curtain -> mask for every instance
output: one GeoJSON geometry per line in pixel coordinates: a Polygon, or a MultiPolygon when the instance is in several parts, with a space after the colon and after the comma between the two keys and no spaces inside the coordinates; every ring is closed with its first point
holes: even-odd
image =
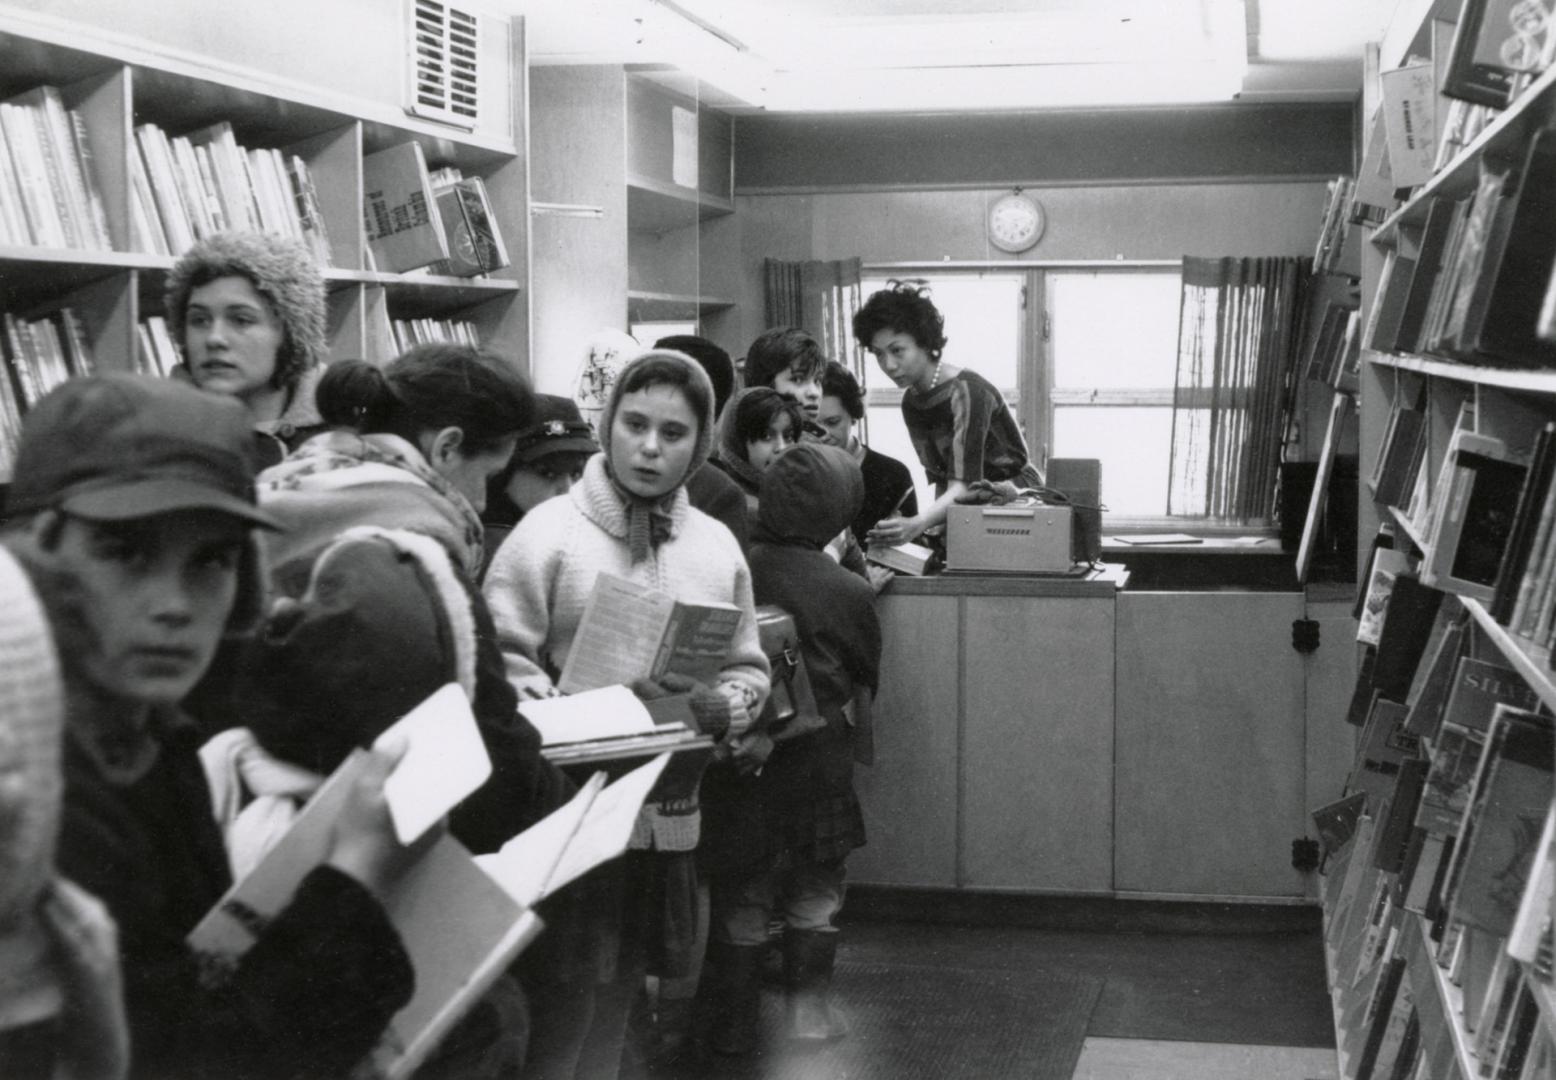
{"type": "Polygon", "coordinates": [[[858,258],[830,261],[811,260],[792,262],[768,258],[765,262],[766,293],[765,322],[766,327],[798,327],[816,337],[826,355],[850,368],[863,385],[864,371],[864,352],[853,339],[851,328],[852,317],[862,304],[861,288],[862,260],[858,258]]]}
{"type": "Polygon", "coordinates": [[[1274,514],[1280,455],[1297,384],[1297,331],[1303,285],[1310,273],[1310,258],[1206,258],[1184,257],[1179,349],[1174,396],[1168,500],[1168,513],[1245,524],[1270,520],[1274,514]]]}

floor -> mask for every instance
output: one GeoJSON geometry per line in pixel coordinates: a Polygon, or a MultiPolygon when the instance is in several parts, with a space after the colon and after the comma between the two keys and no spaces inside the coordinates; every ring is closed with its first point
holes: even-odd
{"type": "MultiPolygon", "coordinates": [[[[1075,1080],[1333,1080],[1338,1076],[1316,911],[1311,920],[1286,917],[1273,929],[1258,931],[1239,913],[1229,923],[1231,932],[1217,932],[1214,920],[1200,920],[1188,931],[971,926],[856,917],[845,924],[839,959],[853,964],[902,966],[904,972],[939,967],[986,972],[994,980],[1002,970],[1084,977],[1101,983],[1072,1075],[1075,1080]]],[[[730,1080],[765,1080],[778,1074],[770,1068],[728,1070],[730,1080]]],[[[847,1080],[842,1076],[806,1075],[803,1080],[847,1080]]],[[[937,1080],[927,1067],[922,1080],[937,1080]]]]}

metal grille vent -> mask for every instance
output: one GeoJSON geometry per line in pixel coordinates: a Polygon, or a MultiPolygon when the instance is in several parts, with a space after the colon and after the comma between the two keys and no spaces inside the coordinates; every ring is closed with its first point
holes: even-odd
{"type": "Polygon", "coordinates": [[[414,115],[472,129],[478,121],[478,69],[480,22],[476,14],[433,0],[412,0],[410,7],[410,70],[408,111],[414,115]]]}

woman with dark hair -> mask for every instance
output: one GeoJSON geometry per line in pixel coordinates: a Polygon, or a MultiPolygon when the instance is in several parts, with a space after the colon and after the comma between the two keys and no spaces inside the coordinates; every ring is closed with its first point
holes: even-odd
{"type": "Polygon", "coordinates": [[[1022,487],[1042,486],[1042,473],[1030,458],[1027,445],[999,390],[976,372],[943,363],[942,355],[946,340],[943,317],[922,287],[909,282],[896,281],[873,293],[855,315],[852,326],[855,339],[873,354],[886,376],[905,391],[901,410],[917,455],[937,493],[936,500],[917,514],[888,517],[871,530],[870,540],[891,545],[917,540],[927,529],[944,524],[949,507],[978,480],[1011,481],[1022,487]]]}
{"type": "Polygon", "coordinates": [[[358,360],[333,363],[320,381],[316,398],[322,418],[337,429],[315,436],[258,478],[261,503],[288,527],[270,551],[274,566],[318,547],[353,524],[372,524],[426,533],[444,543],[464,573],[475,581],[482,565],[484,531],[479,515],[485,504],[487,483],[510,459],[520,430],[531,421],[535,402],[526,380],[498,359],[461,344],[418,345],[382,369],[358,360]]]}
{"type": "Polygon", "coordinates": [[[184,354],[180,372],[201,389],[236,397],[247,406],[263,436],[260,467],[278,462],[287,451],[323,428],[313,397],[327,351],[324,282],[312,254],[299,241],[269,233],[225,232],[206,237],[187,250],[176,262],[166,282],[164,305],[171,334],[184,354]]]}
{"type": "Polygon", "coordinates": [[[804,420],[803,408],[792,398],[766,386],[756,386],[739,392],[729,403],[719,421],[715,463],[733,479],[745,495],[749,524],[755,521],[762,473],[772,461],[801,440],[804,420]]]}
{"type": "Polygon", "coordinates": [[[831,360],[823,372],[821,403],[817,421],[823,432],[823,441],[848,452],[860,466],[864,482],[864,500],[850,527],[859,543],[864,544],[871,529],[884,518],[896,514],[912,518],[917,512],[917,500],[912,477],[907,467],[896,459],[878,452],[861,442],[854,433],[854,425],[864,417],[864,402],[861,388],[851,372],[841,364],[831,360]]]}
{"type": "Polygon", "coordinates": [[[805,331],[790,326],[768,329],[751,343],[744,364],[744,380],[747,387],[771,387],[799,402],[808,420],[815,421],[821,394],[821,376],[827,359],[816,339],[805,331]]]}

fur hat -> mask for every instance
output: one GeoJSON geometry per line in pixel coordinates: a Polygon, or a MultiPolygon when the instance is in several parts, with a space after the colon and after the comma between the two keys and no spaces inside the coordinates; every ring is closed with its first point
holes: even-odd
{"type": "MultiPolygon", "coordinates": [[[[445,683],[458,682],[474,700],[476,675],[476,627],[472,596],[443,547],[435,540],[418,533],[364,526],[346,530],[315,556],[300,595],[278,599],[240,665],[238,701],[241,721],[273,756],[322,774],[330,773],[353,747],[365,745],[445,683]]],[[[277,580],[295,579],[300,575],[278,572],[277,580]]]]}
{"type": "Polygon", "coordinates": [[[187,308],[192,290],[220,278],[236,276],[247,279],[273,307],[285,330],[271,382],[277,388],[295,386],[304,371],[323,362],[327,355],[325,286],[314,256],[302,242],[273,233],[225,232],[209,236],[193,244],[175,263],[165,284],[164,309],[171,335],[181,351],[184,347],[187,308]]]}

